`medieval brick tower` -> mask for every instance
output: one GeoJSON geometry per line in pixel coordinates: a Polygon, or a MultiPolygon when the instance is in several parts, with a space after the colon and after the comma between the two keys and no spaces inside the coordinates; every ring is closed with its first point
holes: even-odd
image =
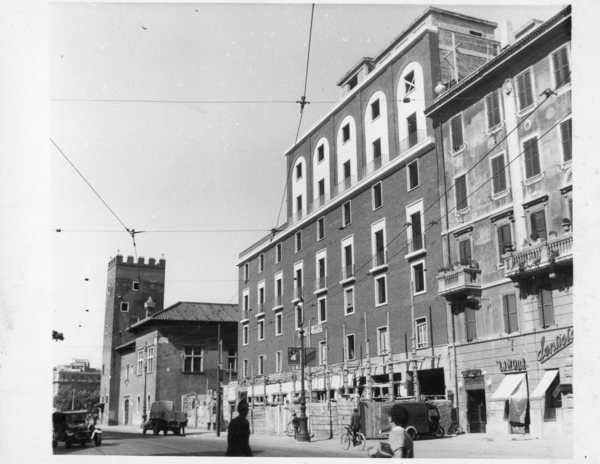
{"type": "Polygon", "coordinates": [[[109,261],[108,265],[102,364],[102,371],[100,391],[100,399],[104,404],[103,422],[109,424],[118,424],[120,405],[119,391],[121,376],[121,351],[130,345],[134,348],[135,336],[126,329],[133,324],[143,319],[152,313],[163,309],[164,299],[165,270],[166,266],[165,260],[161,259],[157,262],[154,258],[150,258],[146,264],[144,258],[140,257],[136,263],[131,255],[125,261],[120,254],[109,261]]]}

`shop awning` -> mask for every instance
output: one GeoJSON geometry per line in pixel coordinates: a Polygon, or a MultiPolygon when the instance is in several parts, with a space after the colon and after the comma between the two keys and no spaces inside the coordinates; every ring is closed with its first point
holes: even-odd
{"type": "Polygon", "coordinates": [[[504,401],[509,399],[509,398],[517,389],[524,380],[526,373],[519,373],[515,374],[506,375],[498,388],[490,398],[491,401],[504,401]]]}
{"type": "Polygon", "coordinates": [[[544,375],[538,384],[534,391],[529,397],[533,399],[540,398],[544,398],[547,390],[550,386],[558,374],[559,370],[549,370],[544,373],[544,375]]]}

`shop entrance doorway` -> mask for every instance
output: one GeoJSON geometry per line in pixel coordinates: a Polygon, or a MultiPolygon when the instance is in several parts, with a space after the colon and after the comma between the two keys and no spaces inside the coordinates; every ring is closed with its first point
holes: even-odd
{"type": "Polygon", "coordinates": [[[470,433],[486,433],[486,412],[485,389],[478,389],[476,390],[467,390],[467,431],[470,433]]]}

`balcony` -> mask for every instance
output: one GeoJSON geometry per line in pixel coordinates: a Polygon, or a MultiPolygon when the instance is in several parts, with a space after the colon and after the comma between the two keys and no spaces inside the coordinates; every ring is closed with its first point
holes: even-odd
{"type": "Polygon", "coordinates": [[[400,155],[409,150],[421,142],[426,139],[426,131],[422,130],[418,130],[411,133],[407,137],[400,141],[399,148],[399,153],[400,155]]]}
{"type": "Polygon", "coordinates": [[[384,156],[386,160],[389,157],[386,155],[380,155],[376,157],[372,161],[365,166],[364,174],[364,178],[365,177],[380,169],[384,164],[384,156]]]}
{"type": "Polygon", "coordinates": [[[326,290],[327,288],[327,276],[322,276],[315,279],[315,293],[326,290]]]}
{"type": "Polygon", "coordinates": [[[303,287],[301,286],[297,287],[295,287],[293,291],[293,302],[295,302],[301,299],[303,299],[303,287]]]}
{"type": "Polygon", "coordinates": [[[438,294],[449,299],[463,298],[472,295],[479,296],[481,293],[481,271],[477,262],[470,260],[461,264],[457,263],[446,268],[440,269],[437,276],[438,284],[438,294]]]}
{"type": "Polygon", "coordinates": [[[558,237],[549,238],[547,241],[530,245],[519,251],[509,253],[502,256],[502,263],[504,267],[505,276],[513,279],[543,272],[547,272],[552,273],[557,268],[572,266],[573,256],[573,239],[572,232],[558,237]]]}
{"type": "Polygon", "coordinates": [[[243,309],[241,313],[241,319],[242,321],[250,319],[249,318],[251,309],[243,309]]]}
{"type": "Polygon", "coordinates": [[[407,255],[415,254],[421,252],[425,252],[425,241],[426,237],[425,234],[418,234],[413,236],[407,240],[407,255]]]}
{"type": "Polygon", "coordinates": [[[330,199],[330,198],[329,194],[325,194],[319,196],[313,200],[312,205],[311,203],[310,211],[313,211],[325,205],[330,199]]]}
{"type": "Polygon", "coordinates": [[[264,313],[265,309],[265,305],[264,302],[262,302],[257,304],[257,315],[260,314],[264,313]]]}
{"type": "Polygon", "coordinates": [[[339,195],[358,183],[358,180],[356,176],[348,176],[334,187],[334,196],[335,196],[339,195]]]}
{"type": "Polygon", "coordinates": [[[278,308],[283,307],[284,303],[283,302],[283,296],[281,295],[275,295],[274,300],[274,308],[278,308]]]}
{"type": "Polygon", "coordinates": [[[354,264],[352,264],[342,268],[340,275],[340,280],[343,282],[349,281],[355,277],[355,273],[354,264]]]}
{"type": "Polygon", "coordinates": [[[387,269],[388,260],[387,255],[387,250],[380,250],[373,256],[372,261],[372,267],[369,271],[369,273],[373,273],[387,269]]]}

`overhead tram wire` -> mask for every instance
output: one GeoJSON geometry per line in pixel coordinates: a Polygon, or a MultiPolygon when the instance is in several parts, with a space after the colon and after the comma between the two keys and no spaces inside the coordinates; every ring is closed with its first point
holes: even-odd
{"type": "MultiPolygon", "coordinates": [[[[66,160],[71,166],[90,188],[94,193],[123,227],[128,234],[132,237],[134,251],[137,261],[137,249],[135,239],[135,235],[144,232],[142,231],[137,231],[134,229],[129,229],[121,219],[102,197],[81,172],[67,156],[51,137],[49,139],[58,151],[66,160]]],[[[57,232],[61,230],[58,228],[57,232]]]]}
{"type": "MultiPolygon", "coordinates": [[[[304,89],[303,94],[297,102],[295,103],[300,104],[300,115],[294,146],[297,143],[303,117],[304,106],[311,103],[306,100],[307,83],[309,67],[313,25],[315,4],[311,4],[311,13],[308,44],[307,57],[305,70],[304,89]]],[[[279,210],[276,222],[276,227],[272,229],[273,237],[278,231],[277,225],[279,224],[279,221],[283,207],[284,202],[289,183],[289,179],[291,174],[291,169],[286,176],[286,180],[279,210]]]]}

